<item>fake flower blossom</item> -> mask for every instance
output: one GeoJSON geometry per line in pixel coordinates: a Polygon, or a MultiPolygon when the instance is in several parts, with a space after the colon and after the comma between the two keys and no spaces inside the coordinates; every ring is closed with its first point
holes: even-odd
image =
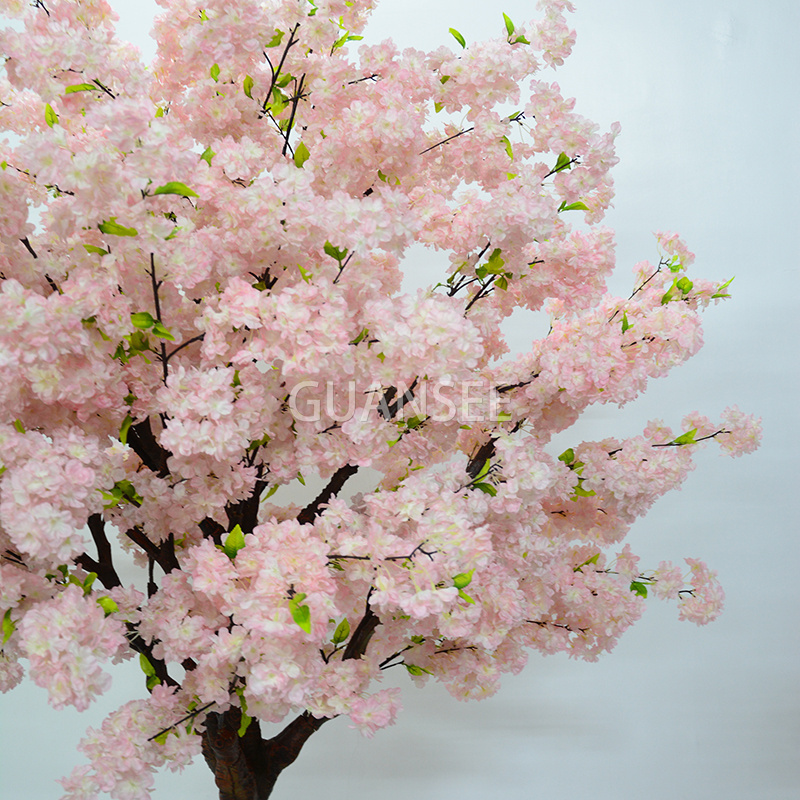
{"type": "Polygon", "coordinates": [[[399,696],[401,691],[395,688],[382,690],[364,698],[359,698],[352,704],[349,716],[355,727],[363,736],[370,737],[378,730],[394,723],[397,714],[401,709],[399,696]]]}
{"type": "Polygon", "coordinates": [[[101,669],[104,662],[113,659],[118,660],[127,652],[124,629],[120,622],[105,616],[101,607],[91,598],[86,597],[78,586],[69,586],[52,600],[41,602],[29,610],[20,623],[21,649],[30,662],[30,673],[35,682],[48,691],[50,704],[55,708],[73,705],[80,711],[85,710],[96,695],[101,694],[109,688],[112,677],[101,669]]]}

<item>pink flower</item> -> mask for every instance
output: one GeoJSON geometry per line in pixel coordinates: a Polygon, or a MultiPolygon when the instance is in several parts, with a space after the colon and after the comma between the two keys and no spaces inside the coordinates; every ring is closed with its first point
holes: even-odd
{"type": "Polygon", "coordinates": [[[379,729],[394,724],[397,713],[401,710],[400,695],[400,690],[395,688],[381,690],[365,697],[354,699],[350,709],[349,716],[355,727],[364,737],[371,737],[379,729]]]}
{"type": "Polygon", "coordinates": [[[757,418],[753,415],[744,414],[735,405],[724,410],[721,418],[725,429],[718,439],[721,447],[729,456],[736,457],[753,452],[759,447],[762,437],[762,429],[761,418],[757,418]]]}

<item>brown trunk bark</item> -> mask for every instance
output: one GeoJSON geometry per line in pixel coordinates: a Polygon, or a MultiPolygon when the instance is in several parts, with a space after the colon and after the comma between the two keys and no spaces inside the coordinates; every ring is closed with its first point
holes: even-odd
{"type": "Polygon", "coordinates": [[[238,733],[241,722],[241,711],[237,708],[232,708],[223,713],[210,713],[206,720],[206,730],[202,738],[203,754],[208,765],[214,774],[219,793],[219,800],[268,800],[279,774],[294,761],[308,738],[328,720],[318,719],[305,712],[291,722],[274,738],[263,740],[257,719],[252,721],[244,735],[240,737],[238,733]]]}

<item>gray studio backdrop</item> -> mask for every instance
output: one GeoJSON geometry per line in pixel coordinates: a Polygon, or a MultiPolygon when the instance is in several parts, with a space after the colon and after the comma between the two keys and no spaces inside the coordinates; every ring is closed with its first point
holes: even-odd
{"type": "MultiPolygon", "coordinates": [[[[704,628],[678,622],[675,607],[653,600],[643,620],[627,633],[615,651],[594,664],[533,655],[523,675],[506,679],[499,694],[483,703],[460,704],[433,685],[419,692],[398,674],[386,677],[405,686],[405,709],[396,726],[365,741],[341,719],[322,728],[279,782],[275,800],[298,797],[485,800],[626,800],[646,796],[652,800],[794,800],[800,791],[797,595],[798,523],[796,509],[797,398],[798,206],[798,47],[800,8],[795,0],[576,0],[578,41],[573,56],[555,77],[566,94],[578,97],[577,110],[606,127],[618,119],[624,131],[618,140],[617,199],[607,221],[618,233],[618,271],[611,290],[630,293],[632,264],[657,257],[652,230],[679,230],[697,255],[695,274],[722,282],[734,274],[733,299],[706,312],[706,348],[669,378],[652,384],[647,396],[622,409],[598,408],[556,444],[638,433],[653,416],[677,426],[685,412],[697,409],[713,417],[732,402],[764,417],[764,443],[755,455],[731,461],[709,446],[682,491],[663,498],[629,537],[645,565],[694,555],[718,570],[729,600],[720,620],[704,628]]],[[[61,791],[53,781],[81,760],[75,748],[87,725],[99,726],[104,714],[141,691],[141,676],[134,662],[116,670],[113,689],[87,713],[50,711],[43,691],[29,684],[0,699],[0,796],[5,800],[57,800],[61,791]]],[[[502,7],[478,0],[383,0],[367,33],[376,42],[391,35],[403,45],[429,49],[452,41],[446,29],[453,26],[470,41],[502,28],[501,10],[518,22],[536,15],[534,2],[506,0],[502,7]]],[[[210,772],[200,760],[183,774],[158,776],[155,800],[211,800],[215,795],[210,772]]],[[[148,33],[156,7],[152,0],[111,0],[121,15],[120,31],[152,56],[148,33]]],[[[407,289],[425,284],[443,268],[435,256],[416,249],[408,260],[407,289]]],[[[535,314],[515,314],[507,330],[515,349],[546,331],[535,314]]]]}

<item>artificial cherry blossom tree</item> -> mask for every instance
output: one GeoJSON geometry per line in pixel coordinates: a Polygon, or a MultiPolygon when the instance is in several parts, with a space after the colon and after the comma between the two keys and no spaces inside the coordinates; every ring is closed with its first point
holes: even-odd
{"type": "Polygon", "coordinates": [[[478,699],[496,692],[501,674],[521,670],[530,649],[595,660],[641,615],[648,593],[677,601],[680,617],[702,624],[716,617],[724,597],[712,571],[698,560],[644,567],[623,540],[632,522],[687,476],[696,449],[712,438],[731,456],[752,450],[760,438],[757,421],[733,408],[716,423],[696,412],[669,425],[657,419],[635,438],[577,442],[559,455],[549,443],[593,403],[624,404],[701,348],[700,310],[728,296],[725,287],[689,275],[694,257],[677,235],[657,233],[658,261],[637,263],[630,297],[608,296],[604,283],[614,264],[614,234],[599,224],[611,201],[615,136],[578,115],[544,70],[561,64],[575,40],[565,21],[568,0],[542,0],[540,20],[522,26],[503,14],[493,39],[468,43],[456,29],[434,53],[360,42],[373,0],[159,0],[156,60],[148,67],[116,34],[107,0],[1,0],[0,11],[22,23],[2,32],[0,222],[0,689],[11,690],[27,672],[56,706],[83,709],[110,684],[103,664],[135,656],[143,669],[142,695],[116,711],[81,744],[88,763],[63,780],[67,798],[148,798],[157,767],[180,768],[202,752],[223,799],[262,800],[322,723],[342,715],[367,735],[395,721],[399,690],[374,688],[386,669],[403,666],[416,684],[438,679],[459,699],[478,699]],[[547,308],[552,330],[512,358],[499,326],[514,310],[547,308]],[[415,243],[440,253],[441,269],[424,292],[401,294],[402,258],[415,243]],[[325,487],[297,505],[279,498],[314,473],[325,487]],[[140,592],[120,564],[130,557],[141,570],[140,592]],[[265,739],[259,723],[282,723],[282,733],[265,739]]]}

